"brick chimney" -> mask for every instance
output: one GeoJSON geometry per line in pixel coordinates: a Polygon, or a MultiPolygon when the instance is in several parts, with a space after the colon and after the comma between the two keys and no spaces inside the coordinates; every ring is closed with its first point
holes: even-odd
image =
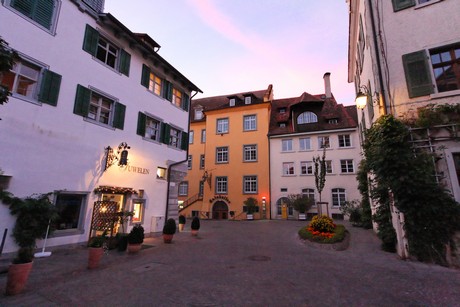
{"type": "Polygon", "coordinates": [[[330,77],[330,73],[328,72],[326,72],[323,77],[324,80],[325,92],[326,99],[331,98],[332,98],[331,88],[330,77]]]}

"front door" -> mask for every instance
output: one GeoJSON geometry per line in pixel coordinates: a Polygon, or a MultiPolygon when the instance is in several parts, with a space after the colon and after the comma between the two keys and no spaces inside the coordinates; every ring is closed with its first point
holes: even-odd
{"type": "Polygon", "coordinates": [[[216,201],[218,202],[214,203],[212,213],[213,219],[221,220],[222,219],[228,219],[228,207],[226,203],[222,201],[216,201]]]}

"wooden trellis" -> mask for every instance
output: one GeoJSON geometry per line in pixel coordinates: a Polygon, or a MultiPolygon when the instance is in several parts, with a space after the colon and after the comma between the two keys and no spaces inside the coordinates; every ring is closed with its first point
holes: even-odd
{"type": "Polygon", "coordinates": [[[96,201],[94,204],[92,218],[91,227],[91,231],[107,231],[107,235],[111,235],[115,224],[118,220],[118,202],[112,201],[96,201]]]}

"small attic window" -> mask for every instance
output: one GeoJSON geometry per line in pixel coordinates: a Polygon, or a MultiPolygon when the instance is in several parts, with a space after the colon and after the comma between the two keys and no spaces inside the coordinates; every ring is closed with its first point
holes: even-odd
{"type": "Polygon", "coordinates": [[[287,111],[285,107],[281,107],[283,108],[279,108],[278,111],[281,115],[282,114],[286,113],[286,111],[287,111]]]}
{"type": "Polygon", "coordinates": [[[195,109],[194,119],[197,120],[199,120],[203,119],[203,110],[201,109],[195,109]]]}
{"type": "Polygon", "coordinates": [[[252,101],[252,97],[250,96],[245,96],[244,99],[245,104],[251,104],[252,101]]]}
{"type": "Polygon", "coordinates": [[[286,123],[285,122],[281,122],[280,124],[279,122],[279,127],[283,128],[286,127],[286,123]]]}
{"type": "Polygon", "coordinates": [[[229,101],[229,106],[233,107],[234,105],[235,107],[236,99],[234,98],[230,98],[229,101]]]}
{"type": "Polygon", "coordinates": [[[338,123],[338,119],[334,118],[336,119],[329,119],[328,122],[330,124],[337,124],[338,123]]]}

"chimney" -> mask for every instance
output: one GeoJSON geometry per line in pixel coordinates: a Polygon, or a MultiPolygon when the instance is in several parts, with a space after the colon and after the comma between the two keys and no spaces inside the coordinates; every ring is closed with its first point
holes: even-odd
{"type": "Polygon", "coordinates": [[[330,77],[330,73],[328,72],[324,74],[323,79],[324,79],[325,93],[326,99],[331,98],[332,98],[331,88],[330,77]]]}

